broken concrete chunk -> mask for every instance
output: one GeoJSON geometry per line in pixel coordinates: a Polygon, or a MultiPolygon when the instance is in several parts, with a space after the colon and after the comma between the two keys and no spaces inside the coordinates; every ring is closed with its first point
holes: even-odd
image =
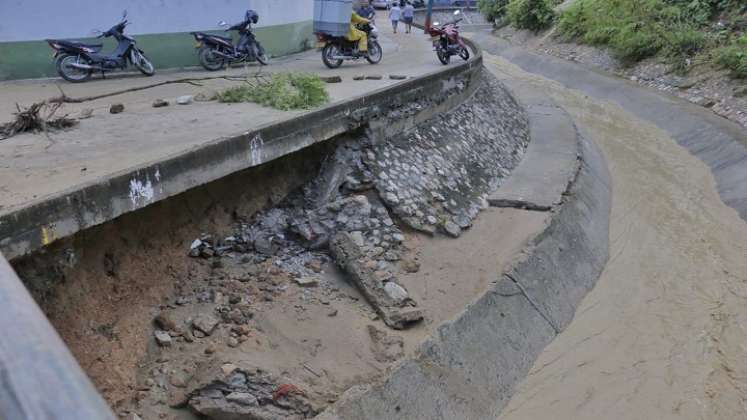
{"type": "Polygon", "coordinates": [[[172,342],[171,336],[165,331],[159,330],[154,331],[154,336],[158,345],[164,347],[166,347],[171,346],[172,342]]]}
{"type": "Polygon", "coordinates": [[[249,393],[243,392],[232,392],[225,397],[227,401],[236,403],[245,406],[259,406],[258,401],[256,397],[249,393]]]}
{"type": "MultiPolygon", "coordinates": [[[[330,249],[337,263],[347,274],[353,283],[361,292],[374,309],[391,328],[403,329],[423,319],[423,314],[419,309],[414,308],[415,304],[409,297],[402,300],[395,300],[385,289],[385,285],[382,281],[383,270],[376,270],[377,267],[372,265],[368,259],[364,258],[361,247],[357,246],[349,233],[341,232],[334,236],[330,242],[330,249]]],[[[390,278],[391,274],[386,277],[390,278]]]]}
{"type": "Polygon", "coordinates": [[[184,95],[177,98],[176,99],[176,103],[180,105],[186,105],[191,104],[194,98],[192,95],[184,95]]]}
{"type": "Polygon", "coordinates": [[[165,100],[161,99],[157,99],[153,102],[152,106],[155,108],[165,107],[169,105],[169,102],[165,100]]]}
{"type": "Polygon", "coordinates": [[[123,104],[119,103],[117,104],[113,104],[110,106],[110,110],[109,110],[111,114],[116,114],[120,113],[124,111],[125,107],[123,104]]]}
{"type": "Polygon", "coordinates": [[[318,285],[318,279],[313,277],[301,277],[299,278],[295,278],[294,281],[299,285],[303,287],[313,287],[318,285]]]}
{"type": "Polygon", "coordinates": [[[210,314],[198,314],[192,322],[192,327],[206,335],[210,335],[214,330],[218,324],[219,320],[210,314]]]}

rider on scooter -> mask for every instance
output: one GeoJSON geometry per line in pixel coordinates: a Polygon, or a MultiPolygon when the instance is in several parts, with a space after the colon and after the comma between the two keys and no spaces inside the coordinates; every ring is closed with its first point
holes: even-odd
{"type": "Polygon", "coordinates": [[[365,24],[370,23],[370,20],[362,17],[355,12],[352,12],[350,28],[348,33],[345,38],[351,41],[358,41],[358,52],[363,55],[367,55],[368,51],[368,41],[366,32],[364,32],[356,28],[356,24],[365,24]]]}
{"type": "MultiPolygon", "coordinates": [[[[257,12],[250,9],[246,11],[244,21],[240,24],[235,26],[243,28],[251,24],[255,24],[258,22],[259,16],[257,12]]],[[[248,37],[244,36],[241,36],[238,42],[237,47],[237,51],[247,52],[249,41],[248,37]]]]}

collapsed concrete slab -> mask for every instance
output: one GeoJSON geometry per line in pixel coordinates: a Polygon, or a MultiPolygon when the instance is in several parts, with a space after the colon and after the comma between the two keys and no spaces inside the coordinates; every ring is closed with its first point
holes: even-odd
{"type": "Polygon", "coordinates": [[[409,296],[406,291],[393,277],[383,276],[377,271],[375,262],[365,257],[364,253],[351,234],[346,232],[339,232],[330,242],[330,250],[337,264],[348,274],[349,278],[360,291],[387,325],[396,329],[403,329],[423,319],[423,312],[416,308],[415,303],[409,296]]]}

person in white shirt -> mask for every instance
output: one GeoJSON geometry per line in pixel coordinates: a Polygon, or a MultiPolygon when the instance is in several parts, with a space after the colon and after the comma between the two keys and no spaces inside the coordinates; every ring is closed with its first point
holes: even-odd
{"type": "Polygon", "coordinates": [[[403,17],[406,28],[406,33],[411,33],[413,20],[414,20],[414,7],[410,1],[407,1],[402,12],[403,17]]]}
{"type": "Polygon", "coordinates": [[[393,31],[395,33],[397,33],[398,25],[399,21],[401,17],[401,10],[398,2],[395,2],[392,6],[389,12],[389,17],[392,23],[393,31]]]}

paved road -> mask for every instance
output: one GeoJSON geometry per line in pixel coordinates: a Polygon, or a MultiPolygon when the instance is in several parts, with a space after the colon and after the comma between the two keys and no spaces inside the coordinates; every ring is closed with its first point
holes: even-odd
{"type": "MultiPolygon", "coordinates": [[[[262,125],[293,117],[301,111],[285,112],[249,104],[220,104],[216,102],[201,102],[186,106],[173,105],[173,99],[180,95],[211,91],[239,83],[221,79],[203,82],[203,87],[184,84],[174,84],[81,104],[68,104],[57,113],[75,116],[84,108],[94,109],[93,117],[82,121],[79,127],[47,136],[40,134],[24,134],[0,142],[0,215],[67,190],[72,190],[101,179],[196,148],[218,138],[239,134],[262,125]],[[111,103],[124,103],[126,112],[115,115],[108,114],[111,103]],[[155,109],[151,105],[156,98],[171,100],[172,106],[155,109]]],[[[339,70],[329,70],[323,66],[318,52],[313,51],[276,60],[261,71],[301,71],[327,75],[341,75],[344,83],[327,85],[333,102],[350,98],[399,82],[387,79],[390,74],[417,76],[441,68],[423,32],[391,34],[391,27],[382,26],[381,31],[385,57],[380,65],[372,66],[365,62],[347,63],[339,70]],[[353,81],[351,77],[358,74],[385,76],[383,80],[353,81]]],[[[0,84],[0,121],[9,120],[16,104],[28,104],[59,95],[58,85],[71,97],[89,96],[174,79],[211,76],[216,74],[195,70],[183,72],[164,72],[149,79],[135,75],[113,75],[105,80],[97,79],[85,84],[72,84],[59,80],[8,82],[0,84]]],[[[243,75],[248,69],[238,68],[220,73],[227,75],[243,75]]],[[[251,65],[247,71],[253,72],[259,69],[251,65]]]]}
{"type": "Polygon", "coordinates": [[[739,154],[739,142],[728,144],[723,133],[732,133],[732,141],[745,137],[723,122],[671,98],[636,88],[623,81],[602,75],[575,65],[494,44],[483,35],[481,45],[497,55],[486,54],[486,66],[500,78],[510,78],[543,90],[570,114],[582,134],[598,143],[608,164],[613,182],[610,234],[610,260],[594,290],[583,301],[572,324],[545,349],[499,419],[503,420],[566,419],[747,419],[747,225],[737,212],[746,197],[737,189],[723,189],[724,183],[740,179],[747,169],[744,165],[733,165],[735,159],[713,159],[726,148],[739,154]]]}

